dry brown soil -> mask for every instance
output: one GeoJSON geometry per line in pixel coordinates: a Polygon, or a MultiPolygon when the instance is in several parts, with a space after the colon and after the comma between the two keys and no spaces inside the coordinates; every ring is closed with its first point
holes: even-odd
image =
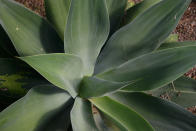
{"type": "Polygon", "coordinates": [[[178,35],[179,33],[179,39],[180,41],[191,40],[196,40],[196,2],[192,2],[191,4],[185,13],[178,25],[175,31],[178,35]]]}

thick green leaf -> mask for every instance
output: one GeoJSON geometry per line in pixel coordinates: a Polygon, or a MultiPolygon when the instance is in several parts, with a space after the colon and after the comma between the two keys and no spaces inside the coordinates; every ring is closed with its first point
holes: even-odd
{"type": "Polygon", "coordinates": [[[188,77],[183,76],[181,77],[174,82],[176,84],[174,84],[177,90],[187,91],[194,92],[196,91],[196,80],[193,79],[188,77]]]}
{"type": "Polygon", "coordinates": [[[71,112],[71,120],[73,131],[98,131],[97,126],[96,128],[95,122],[93,116],[92,108],[91,107],[91,103],[86,100],[82,99],[78,97],[77,97],[74,104],[73,108],[71,112]]]}
{"type": "MultiPolygon", "coordinates": [[[[120,89],[123,89],[131,91],[137,91],[150,90],[154,88],[158,88],[163,86],[171,82],[179,77],[189,69],[195,65],[195,48],[191,49],[193,47],[182,47],[180,48],[172,49],[161,52],[160,51],[147,55],[145,55],[134,60],[131,60],[124,64],[107,72],[98,75],[93,77],[85,77],[81,83],[80,92],[80,96],[84,98],[94,97],[106,95],[120,89]],[[188,52],[193,53],[192,56],[188,52]],[[159,72],[158,74],[154,72],[159,72]]],[[[169,43],[172,44],[174,43],[169,43]]]]}
{"type": "Polygon", "coordinates": [[[178,36],[179,38],[178,34],[170,34],[170,35],[165,41],[163,44],[165,43],[169,43],[178,42],[178,36]]]}
{"type": "Polygon", "coordinates": [[[182,76],[184,77],[181,77],[175,81],[173,83],[159,89],[157,89],[147,92],[153,95],[158,97],[162,97],[174,102],[184,107],[191,107],[196,105],[196,80],[186,77],[182,76]]]}
{"type": "Polygon", "coordinates": [[[162,0],[143,0],[143,1],[138,4],[137,4],[131,8],[128,9],[125,16],[124,20],[124,24],[127,24],[131,22],[139,15],[145,11],[149,8],[156,4],[157,3],[161,1],[162,0]]]}
{"type": "Polygon", "coordinates": [[[93,105],[94,117],[97,127],[99,127],[99,130],[102,131],[127,131],[126,126],[125,128],[122,124],[115,120],[111,117],[106,114],[107,113],[102,112],[99,110],[94,106],[93,105]]]}
{"type": "Polygon", "coordinates": [[[78,90],[78,85],[83,75],[83,66],[82,62],[79,57],[72,55],[68,54],[64,54],[58,53],[60,54],[50,54],[31,56],[25,57],[21,57],[22,61],[23,60],[31,66],[36,70],[43,76],[52,83],[57,86],[68,91],[72,96],[72,97],[76,97],[78,90]]]}
{"type": "MultiPolygon", "coordinates": [[[[131,8],[136,5],[136,2],[135,2],[131,0],[127,0],[126,10],[130,9],[131,8]]],[[[142,2],[142,1],[141,0],[141,2],[142,2]]]]}
{"type": "Polygon", "coordinates": [[[99,57],[96,67],[95,72],[96,74],[105,70],[112,67],[115,67],[131,59],[136,57],[153,51],[158,48],[161,44],[169,35],[173,30],[177,24],[190,2],[192,0],[164,0],[153,6],[140,15],[132,22],[126,26],[117,31],[109,40],[99,57]]]}
{"type": "Polygon", "coordinates": [[[71,0],[45,0],[45,6],[47,18],[52,24],[56,29],[62,40],[64,40],[64,32],[66,25],[69,12],[70,4],[71,4],[71,0]]]}
{"type": "Polygon", "coordinates": [[[196,46],[196,41],[185,41],[183,42],[175,42],[163,43],[160,47],[160,48],[157,49],[159,50],[173,48],[181,47],[190,46],[196,46]]]}
{"type": "MultiPolygon", "coordinates": [[[[69,119],[69,115],[65,115],[65,109],[67,112],[69,107],[71,103],[72,105],[72,100],[70,96],[64,91],[60,89],[53,86],[40,86],[30,90],[26,96],[16,102],[0,113],[0,130],[3,131],[42,131],[50,127],[53,127],[56,122],[55,121],[57,116],[59,117],[63,115],[69,119]]],[[[62,131],[62,127],[64,124],[64,130],[66,129],[65,124],[66,126],[66,119],[63,120],[65,121],[59,121],[60,123],[54,126],[56,126],[55,130],[59,130],[60,128],[62,131]]]]}
{"type": "Polygon", "coordinates": [[[152,127],[148,124],[148,122],[143,119],[143,118],[130,108],[109,98],[110,97],[102,97],[98,98],[90,99],[91,102],[99,109],[113,119],[117,122],[118,122],[118,124],[122,126],[126,129],[130,131],[138,131],[142,130],[149,131],[153,131],[152,127]]]}
{"type": "Polygon", "coordinates": [[[8,34],[16,49],[20,56],[25,56],[41,54],[48,53],[54,53],[63,52],[63,45],[61,40],[55,31],[45,19],[22,6],[15,2],[10,0],[0,0],[0,23],[8,34]]]}
{"type": "Polygon", "coordinates": [[[98,131],[112,131],[109,129],[108,128],[114,127],[112,126],[117,127],[113,124],[111,125],[113,126],[106,125],[106,121],[105,123],[102,116],[101,117],[101,113],[93,104],[92,107],[94,120],[98,129],[100,130],[98,131]]]}
{"type": "Polygon", "coordinates": [[[195,126],[196,120],[196,116],[179,106],[177,105],[164,100],[141,93],[129,93],[117,92],[119,93],[112,94],[110,97],[113,99],[126,105],[133,109],[142,115],[145,119],[149,121],[155,129],[157,131],[195,131],[196,129],[196,124],[195,126]]]}
{"type": "Polygon", "coordinates": [[[181,76],[194,66],[196,63],[196,46],[189,46],[187,47],[175,48],[159,51],[153,52],[155,53],[150,53],[134,59],[130,60],[116,68],[112,69],[96,76],[100,78],[111,81],[120,82],[133,82],[124,87],[123,90],[130,91],[139,91],[150,90],[156,88],[162,87],[177,79],[177,78],[181,76]]]}
{"type": "MultiPolygon", "coordinates": [[[[98,122],[100,123],[97,123],[97,126],[99,126],[99,130],[102,131],[127,131],[126,127],[125,127],[120,123],[117,121],[113,119],[109,116],[108,115],[103,113],[104,112],[99,111],[99,112],[101,115],[99,116],[100,118],[98,122]]],[[[96,113],[97,115],[97,112],[96,113]]]]}
{"type": "Polygon", "coordinates": [[[49,121],[47,122],[46,126],[44,126],[37,130],[44,131],[70,131],[71,124],[70,115],[71,110],[73,105],[72,103],[73,103],[71,99],[70,102],[71,104],[68,103],[60,112],[49,121]]]}
{"type": "Polygon", "coordinates": [[[178,90],[180,91],[175,91],[170,95],[170,99],[172,102],[176,102],[175,103],[187,108],[190,107],[192,107],[196,105],[196,92],[192,92],[182,91],[178,90]]]}
{"type": "Polygon", "coordinates": [[[11,99],[7,101],[10,101],[15,100],[25,95],[26,93],[30,88],[35,86],[38,85],[47,83],[48,82],[44,79],[36,72],[25,63],[22,61],[15,59],[10,59],[12,58],[7,59],[5,58],[1,58],[0,61],[0,98],[2,101],[6,101],[7,99],[11,99]]]}
{"type": "Polygon", "coordinates": [[[84,98],[96,97],[105,95],[114,91],[118,90],[124,86],[126,85],[126,83],[122,83],[118,82],[109,81],[97,78],[98,77],[84,77],[81,83],[80,88],[80,92],[79,90],[80,94],[79,95],[84,98]]]}
{"type": "Polygon", "coordinates": [[[5,58],[13,56],[17,56],[17,53],[11,42],[11,41],[4,30],[3,29],[1,25],[0,26],[0,57],[7,57],[5,58]]]}
{"type": "Polygon", "coordinates": [[[86,75],[90,75],[93,73],[96,60],[99,53],[106,40],[109,33],[109,17],[107,11],[105,0],[84,0],[86,1],[78,0],[72,0],[70,11],[68,19],[67,26],[65,33],[65,52],[66,52],[77,55],[82,59],[84,64],[86,75]]]}
{"type": "Polygon", "coordinates": [[[97,109],[94,105],[93,108],[93,113],[94,119],[99,130],[100,131],[127,131],[127,129],[120,124],[122,123],[120,123],[117,121],[116,121],[106,114],[97,109]]]}
{"type": "Polygon", "coordinates": [[[191,92],[195,92],[196,90],[196,80],[193,79],[185,76],[181,76],[181,77],[169,84],[164,87],[157,89],[149,91],[147,92],[151,94],[151,95],[158,96],[159,96],[163,94],[174,90],[179,91],[191,92]]]}
{"type": "Polygon", "coordinates": [[[125,10],[127,2],[127,0],[106,0],[107,7],[110,19],[110,27],[111,33],[115,32],[117,28],[118,29],[119,28],[121,20],[124,15],[125,10]]]}

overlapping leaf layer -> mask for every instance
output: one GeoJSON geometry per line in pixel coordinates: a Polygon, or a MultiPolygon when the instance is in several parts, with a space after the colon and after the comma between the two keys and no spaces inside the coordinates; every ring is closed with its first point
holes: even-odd
{"type": "Polygon", "coordinates": [[[155,130],[160,131],[196,131],[196,116],[187,111],[183,107],[195,106],[196,94],[195,81],[181,76],[196,64],[196,42],[186,42],[168,41],[168,38],[191,1],[192,0],[145,0],[132,8],[126,9],[127,0],[45,0],[46,12],[46,19],[38,15],[21,5],[11,0],[0,0],[0,103],[7,100],[11,103],[28,92],[25,96],[8,107],[0,113],[0,130],[3,131],[62,131],[66,130],[83,131],[103,131],[107,130],[118,131],[151,131],[155,130]],[[161,95],[167,94],[172,102],[158,98],[161,95]]]}

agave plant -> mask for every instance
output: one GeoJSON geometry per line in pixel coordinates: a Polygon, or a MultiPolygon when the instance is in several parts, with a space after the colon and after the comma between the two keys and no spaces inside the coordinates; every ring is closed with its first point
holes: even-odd
{"type": "Polygon", "coordinates": [[[31,88],[26,95],[11,105],[0,113],[0,131],[55,131],[68,130],[81,131],[110,130],[149,131],[156,130],[160,131],[169,130],[196,131],[196,116],[186,110],[182,107],[178,105],[160,98],[149,95],[149,92],[156,96],[158,90],[176,80],[196,64],[196,49],[195,42],[175,43],[166,43],[165,41],[173,30],[189,4],[191,0],[147,0],[127,10],[124,17],[127,0],[45,0],[47,19],[41,17],[21,5],[10,0],[0,0],[0,23],[4,30],[1,40],[2,51],[0,60],[1,66],[0,70],[1,88],[6,88],[10,92],[18,90],[18,94],[24,94],[24,89],[31,88]]]}

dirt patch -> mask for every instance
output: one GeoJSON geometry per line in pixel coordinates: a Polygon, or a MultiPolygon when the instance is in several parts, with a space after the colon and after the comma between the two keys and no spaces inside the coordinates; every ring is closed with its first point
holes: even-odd
{"type": "Polygon", "coordinates": [[[194,106],[192,107],[186,109],[196,115],[196,106],[194,106]]]}
{"type": "Polygon", "coordinates": [[[196,2],[192,2],[187,10],[181,20],[176,28],[175,32],[179,35],[179,41],[192,40],[196,40],[196,2]]]}
{"type": "Polygon", "coordinates": [[[44,0],[14,0],[16,1],[23,4],[28,8],[29,8],[34,11],[38,14],[42,16],[46,16],[45,15],[44,0]]]}
{"type": "Polygon", "coordinates": [[[194,67],[194,68],[190,70],[190,71],[185,74],[185,76],[187,76],[196,80],[196,67],[194,67]]]}

